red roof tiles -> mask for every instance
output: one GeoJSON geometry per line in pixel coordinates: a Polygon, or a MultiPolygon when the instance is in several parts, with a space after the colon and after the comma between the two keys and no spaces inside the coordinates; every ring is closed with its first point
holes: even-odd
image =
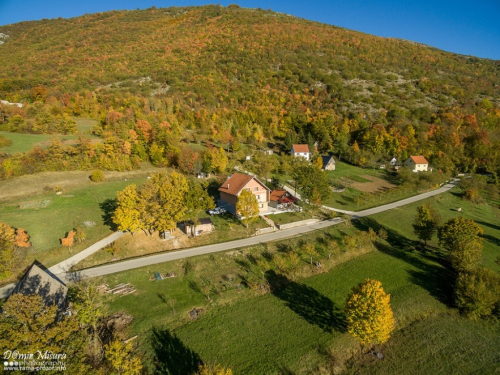
{"type": "Polygon", "coordinates": [[[300,153],[310,153],[309,148],[307,144],[293,144],[292,147],[292,151],[295,153],[299,152],[300,153]]]}
{"type": "Polygon", "coordinates": [[[422,156],[410,156],[410,157],[416,165],[417,164],[429,164],[427,160],[422,156]]]}

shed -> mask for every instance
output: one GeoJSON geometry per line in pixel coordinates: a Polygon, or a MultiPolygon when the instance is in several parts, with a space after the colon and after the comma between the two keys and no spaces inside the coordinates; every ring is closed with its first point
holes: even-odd
{"type": "Polygon", "coordinates": [[[201,218],[196,226],[193,225],[195,224],[191,221],[186,222],[184,225],[184,232],[189,235],[196,236],[203,234],[207,234],[212,232],[215,228],[212,222],[211,218],[201,218]]]}
{"type": "Polygon", "coordinates": [[[333,157],[334,156],[324,155],[320,157],[322,158],[322,169],[324,170],[331,171],[335,170],[336,166],[336,163],[333,157]]]}

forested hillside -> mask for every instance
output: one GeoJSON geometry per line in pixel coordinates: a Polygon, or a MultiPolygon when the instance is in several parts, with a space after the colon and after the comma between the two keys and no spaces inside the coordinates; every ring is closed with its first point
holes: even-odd
{"type": "Polygon", "coordinates": [[[0,179],[42,170],[102,168],[123,170],[132,168],[145,159],[159,165],[177,166],[198,156],[183,150],[186,144],[204,142],[220,145],[248,143],[258,148],[267,147],[266,142],[282,147],[294,142],[318,142],[320,151],[333,153],[358,165],[372,165],[393,156],[403,159],[412,154],[423,154],[437,169],[445,170],[500,172],[500,62],[453,54],[407,41],[382,38],[260,9],[244,9],[237,6],[207,6],[106,12],[74,18],[26,22],[0,27],[0,32],[9,36],[0,47],[0,99],[27,104],[22,107],[0,104],[0,130],[25,133],[75,133],[72,117],[90,117],[100,121],[94,132],[104,139],[103,143],[90,142],[83,136],[73,145],[52,144],[49,149],[36,149],[26,154],[1,155],[0,179]]]}

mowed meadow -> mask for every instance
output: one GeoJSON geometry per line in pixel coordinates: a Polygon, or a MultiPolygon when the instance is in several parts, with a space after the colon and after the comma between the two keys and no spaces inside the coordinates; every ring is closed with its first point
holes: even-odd
{"type": "MultiPolygon", "coordinates": [[[[158,169],[145,166],[142,170],[127,172],[105,172],[107,180],[98,184],[92,182],[89,178],[91,172],[87,171],[77,172],[45,172],[37,175],[23,176],[17,179],[0,182],[0,220],[16,228],[24,228],[30,237],[31,247],[27,249],[26,256],[20,264],[19,272],[36,260],[41,261],[45,266],[49,267],[75,254],[113,232],[110,222],[111,204],[116,197],[117,192],[131,184],[142,184],[148,175],[158,169]],[[82,227],[86,235],[86,239],[81,243],[75,243],[71,250],[62,247],[60,241],[70,231],[77,226],[82,227]],[[61,195],[55,192],[61,188],[61,195]]],[[[2,281],[9,282],[19,275],[16,271],[10,278],[2,281]]]]}
{"type": "MultiPolygon", "coordinates": [[[[495,322],[480,322],[469,320],[459,315],[451,298],[453,276],[434,240],[425,252],[420,251],[411,226],[418,203],[353,222],[352,228],[341,225],[310,235],[306,241],[314,243],[318,253],[313,259],[332,266],[328,272],[318,271],[300,251],[305,239],[297,238],[262,246],[167,263],[108,276],[97,280],[112,285],[128,281],[138,289],[132,295],[103,297],[110,311],[131,314],[135,318],[127,331],[127,336],[138,335],[137,342],[150,367],[175,370],[195,359],[226,365],[232,368],[235,374],[300,374],[305,373],[396,374],[433,373],[468,374],[478,369],[485,374],[494,373],[498,365],[497,347],[500,343],[500,326],[495,322]],[[350,289],[367,278],[373,278],[381,281],[385,291],[390,294],[397,327],[386,346],[376,348],[386,354],[383,361],[377,360],[346,333],[343,308],[350,289]],[[388,232],[388,241],[377,241],[374,246],[363,251],[343,249],[328,259],[328,245],[369,226],[375,228],[384,227],[388,232]],[[302,273],[283,284],[276,265],[281,254],[292,249],[301,255],[302,273]],[[237,283],[238,276],[250,278],[251,274],[268,282],[271,291],[252,290],[237,283]],[[155,272],[176,272],[177,277],[159,281],[149,280],[155,272]],[[189,313],[195,308],[199,313],[196,320],[189,313]],[[178,357],[173,358],[171,348],[178,357]],[[265,259],[268,268],[262,266],[265,259]]],[[[483,265],[496,270],[500,267],[495,261],[500,254],[497,242],[500,238],[500,228],[497,224],[498,209],[486,204],[474,206],[463,201],[457,194],[457,190],[420,202],[432,204],[446,220],[460,214],[475,220],[485,229],[483,265]],[[462,214],[455,210],[462,206],[462,214]]]]}

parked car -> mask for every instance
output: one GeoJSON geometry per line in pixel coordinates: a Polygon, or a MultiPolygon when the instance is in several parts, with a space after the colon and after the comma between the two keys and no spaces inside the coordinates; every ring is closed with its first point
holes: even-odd
{"type": "Polygon", "coordinates": [[[210,210],[207,212],[211,215],[216,215],[223,214],[227,212],[225,208],[219,207],[214,208],[216,209],[210,210]]]}

